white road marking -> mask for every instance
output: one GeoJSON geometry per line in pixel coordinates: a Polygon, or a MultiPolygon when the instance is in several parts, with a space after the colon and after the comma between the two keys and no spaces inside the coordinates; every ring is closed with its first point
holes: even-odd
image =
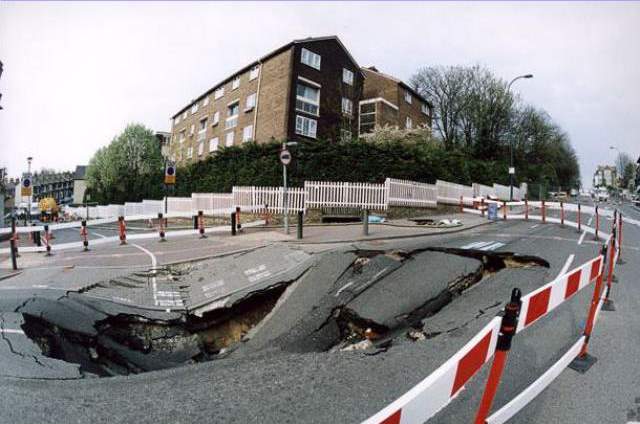
{"type": "Polygon", "coordinates": [[[480,250],[485,251],[492,251],[497,249],[505,245],[505,243],[497,242],[493,243],[493,244],[480,248],[480,250]]]}
{"type": "Polygon", "coordinates": [[[567,259],[564,265],[557,276],[556,275],[556,279],[563,275],[567,272],[575,257],[574,253],[573,255],[572,253],[567,259]]]}
{"type": "Polygon", "coordinates": [[[482,242],[476,242],[460,247],[463,249],[470,249],[475,248],[475,249],[494,243],[494,241],[482,242]]]}
{"type": "Polygon", "coordinates": [[[581,245],[584,240],[585,237],[587,233],[587,231],[585,230],[580,237],[577,243],[579,245],[581,245]]]}
{"type": "Polygon", "coordinates": [[[536,224],[532,226],[531,225],[530,229],[534,229],[540,225],[538,224],[536,224]]]}
{"type": "Polygon", "coordinates": [[[91,232],[91,234],[98,236],[102,238],[106,238],[108,237],[104,235],[96,232],[91,232]]]}
{"type": "Polygon", "coordinates": [[[15,329],[6,329],[2,328],[4,329],[0,329],[0,333],[11,334],[19,334],[23,335],[25,334],[24,331],[15,329]]]}
{"type": "Polygon", "coordinates": [[[353,285],[353,281],[350,281],[342,287],[336,292],[335,297],[338,297],[341,293],[343,291],[352,285],[353,285]]]}
{"type": "MultiPolygon", "coordinates": [[[[157,306],[159,305],[157,297],[157,282],[155,274],[156,273],[157,261],[156,256],[152,252],[145,248],[139,245],[133,243],[130,245],[137,248],[147,254],[151,259],[151,263],[153,272],[152,281],[152,285],[153,297],[155,305],[157,306]]],[[[166,305],[161,305],[164,306],[166,305]]]]}
{"type": "Polygon", "coordinates": [[[595,215],[591,215],[591,216],[588,221],[587,225],[590,226],[591,226],[593,219],[595,215]]]}

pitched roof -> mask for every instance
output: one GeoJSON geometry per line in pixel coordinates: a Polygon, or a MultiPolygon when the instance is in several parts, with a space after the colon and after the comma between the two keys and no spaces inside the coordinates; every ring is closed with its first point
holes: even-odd
{"type": "Polygon", "coordinates": [[[424,102],[430,106],[428,107],[433,107],[433,104],[414,89],[410,86],[399,79],[395,77],[385,73],[381,72],[374,66],[366,67],[362,68],[366,75],[367,72],[374,73],[378,75],[393,81],[402,87],[410,92],[415,96],[424,102]]]}
{"type": "Polygon", "coordinates": [[[313,37],[309,37],[302,39],[296,39],[270,52],[264,56],[254,61],[235,72],[223,80],[219,82],[211,88],[190,102],[178,112],[172,116],[172,120],[188,109],[195,103],[199,101],[240,74],[245,72],[254,66],[259,64],[284,51],[296,44],[331,40],[335,40],[345,52],[354,65],[356,69],[360,70],[361,75],[364,77],[364,73],[362,72],[361,68],[344,45],[336,35],[331,36],[313,37]]]}

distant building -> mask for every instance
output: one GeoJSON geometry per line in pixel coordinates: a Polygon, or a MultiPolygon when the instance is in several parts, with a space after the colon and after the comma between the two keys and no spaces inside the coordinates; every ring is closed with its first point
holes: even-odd
{"type": "Polygon", "coordinates": [[[76,167],[76,169],[73,178],[73,187],[72,204],[80,204],[84,202],[84,197],[86,190],[86,179],[85,175],[87,166],[80,165],[76,167]]]}
{"type": "Polygon", "coordinates": [[[36,172],[32,174],[32,180],[33,193],[32,198],[35,203],[44,198],[54,198],[57,204],[68,204],[72,202],[73,197],[74,173],[69,171],[61,172],[51,172],[45,171],[40,173],[36,172]]]}
{"type": "Polygon", "coordinates": [[[390,127],[400,129],[411,129],[423,127],[431,128],[432,105],[418,93],[407,84],[398,79],[379,71],[374,67],[362,68],[365,78],[364,83],[363,96],[359,103],[359,134],[364,135],[378,128],[390,127]]]}
{"type": "Polygon", "coordinates": [[[593,181],[593,188],[608,187],[617,187],[618,183],[617,171],[615,166],[605,165],[599,165],[596,170],[594,174],[593,181]]]}
{"type": "Polygon", "coordinates": [[[180,162],[202,159],[215,152],[222,146],[234,146],[250,141],[267,142],[273,139],[281,140],[310,139],[336,140],[358,134],[358,103],[362,96],[363,74],[358,64],[336,36],[295,40],[269,53],[226,78],[177,112],[173,117],[170,147],[171,157],[180,162]]]}

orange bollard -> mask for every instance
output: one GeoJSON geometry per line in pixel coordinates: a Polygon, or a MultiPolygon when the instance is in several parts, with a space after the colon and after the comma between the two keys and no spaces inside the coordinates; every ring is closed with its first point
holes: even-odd
{"type": "Polygon", "coordinates": [[[207,238],[207,236],[205,234],[205,229],[204,220],[203,211],[198,211],[198,225],[200,236],[200,238],[207,238]]]}
{"type": "Polygon", "coordinates": [[[616,244],[616,233],[614,228],[610,240],[610,244],[608,248],[609,257],[608,258],[609,263],[607,275],[607,284],[602,309],[604,311],[615,311],[615,307],[612,300],[610,298],[611,289],[614,276],[614,264],[616,244]]]}
{"type": "Polygon", "coordinates": [[[525,198],[525,220],[527,220],[528,222],[529,216],[529,209],[528,200],[529,199],[525,198]]]}
{"type": "Polygon", "coordinates": [[[86,225],[86,220],[82,220],[84,221],[81,221],[81,228],[80,233],[83,243],[84,248],[83,251],[89,251],[88,244],[89,246],[88,239],[88,233],[86,225]]]}
{"type": "Polygon", "coordinates": [[[51,238],[48,225],[44,225],[44,238],[46,249],[46,256],[51,256],[51,238]]]}
{"type": "Polygon", "coordinates": [[[546,213],[545,202],[543,199],[541,202],[541,209],[542,219],[542,223],[546,223],[546,213]]]}
{"type": "Polygon", "coordinates": [[[120,216],[118,219],[119,225],[119,233],[120,245],[126,245],[126,225],[124,216],[120,216]]]}
{"type": "Polygon", "coordinates": [[[565,216],[564,211],[564,203],[562,202],[560,202],[561,214],[561,225],[565,226],[564,225],[565,216]]]}
{"type": "Polygon", "coordinates": [[[166,241],[165,236],[164,224],[163,215],[162,213],[158,213],[159,229],[160,242],[164,242],[166,241]]]}
{"type": "Polygon", "coordinates": [[[503,371],[506,363],[507,355],[511,347],[512,339],[516,331],[521,305],[521,291],[517,288],[513,288],[510,302],[506,305],[499,332],[496,349],[490,372],[482,398],[475,419],[475,424],[485,424],[498,388],[503,371]]]}
{"type": "Polygon", "coordinates": [[[241,219],[240,221],[241,213],[241,209],[238,205],[236,208],[236,221],[237,229],[240,230],[241,230],[241,219]]]}
{"type": "Polygon", "coordinates": [[[503,201],[503,220],[506,220],[507,218],[507,202],[505,201],[503,201]]]}

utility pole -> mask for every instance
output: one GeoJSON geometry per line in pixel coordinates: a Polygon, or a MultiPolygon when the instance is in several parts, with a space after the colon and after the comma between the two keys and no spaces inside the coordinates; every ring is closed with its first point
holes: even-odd
{"type": "Polygon", "coordinates": [[[289,235],[288,206],[287,178],[287,167],[291,161],[291,155],[287,148],[289,146],[296,146],[298,142],[283,142],[282,147],[280,154],[280,160],[283,166],[283,201],[284,223],[285,234],[289,235]]]}
{"type": "MultiPolygon", "coordinates": [[[[515,170],[514,163],[514,158],[513,137],[509,137],[510,155],[509,177],[510,183],[510,201],[513,201],[513,191],[515,170]]],[[[507,94],[510,94],[511,85],[516,81],[520,79],[528,79],[533,78],[533,74],[527,74],[518,76],[510,81],[507,87],[507,94]]]]}

